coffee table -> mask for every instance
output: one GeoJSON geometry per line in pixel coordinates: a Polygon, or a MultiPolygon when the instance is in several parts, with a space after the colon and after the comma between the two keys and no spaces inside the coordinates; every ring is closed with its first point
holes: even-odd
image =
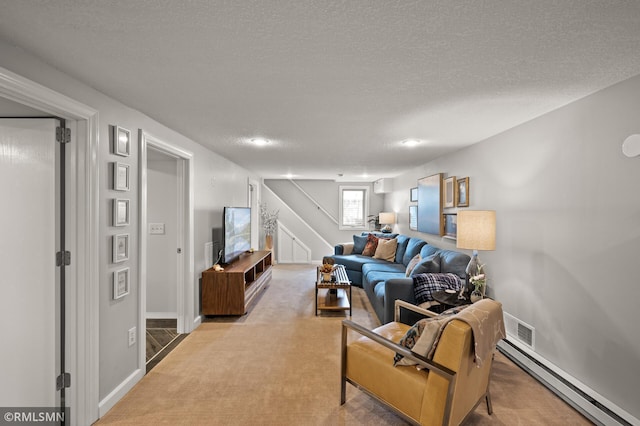
{"type": "Polygon", "coordinates": [[[319,265],[317,269],[317,277],[315,287],[315,315],[317,316],[319,311],[344,311],[349,310],[349,316],[352,317],[352,308],[351,303],[352,291],[351,282],[348,277],[345,269],[343,265],[334,265],[334,269],[332,272],[332,277],[331,282],[323,281],[319,265]]]}

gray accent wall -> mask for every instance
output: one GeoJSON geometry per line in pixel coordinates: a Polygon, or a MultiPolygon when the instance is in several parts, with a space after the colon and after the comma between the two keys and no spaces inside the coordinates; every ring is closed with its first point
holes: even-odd
{"type": "Polygon", "coordinates": [[[480,258],[487,266],[489,294],[503,303],[505,311],[535,328],[535,353],[640,420],[640,402],[636,388],[640,382],[640,333],[637,328],[640,323],[640,281],[637,268],[640,251],[640,157],[626,158],[621,151],[622,141],[631,134],[640,133],[640,75],[601,91],[470,147],[413,169],[394,179],[394,191],[385,198],[385,208],[399,212],[398,230],[405,234],[420,236],[439,246],[455,249],[455,242],[408,230],[409,190],[419,178],[440,172],[447,176],[470,177],[470,210],[494,209],[497,215],[497,246],[494,252],[480,252],[480,258]]]}

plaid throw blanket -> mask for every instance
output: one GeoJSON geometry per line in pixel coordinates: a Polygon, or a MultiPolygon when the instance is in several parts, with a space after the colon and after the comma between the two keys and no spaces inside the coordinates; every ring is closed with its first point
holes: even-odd
{"type": "Polygon", "coordinates": [[[414,291],[415,298],[418,305],[429,301],[433,301],[432,293],[435,291],[441,291],[449,289],[459,291],[462,287],[462,280],[456,274],[450,273],[426,273],[413,275],[414,291]]]}

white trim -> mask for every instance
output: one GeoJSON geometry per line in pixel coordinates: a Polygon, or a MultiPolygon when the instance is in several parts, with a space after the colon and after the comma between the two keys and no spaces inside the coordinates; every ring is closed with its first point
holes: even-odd
{"type": "Polygon", "coordinates": [[[122,382],[110,393],[102,400],[99,402],[98,411],[99,417],[102,417],[121,399],[144,377],[146,371],[146,367],[137,369],[122,382]]]}
{"type": "Polygon", "coordinates": [[[368,230],[368,222],[370,198],[370,186],[366,185],[339,185],[338,198],[339,196],[338,229],[341,230],[347,230],[351,231],[360,230],[368,230]],[[351,226],[343,224],[343,191],[364,191],[363,209],[364,207],[363,216],[363,226],[351,226]]]}
{"type": "Polygon", "coordinates": [[[526,371],[568,403],[592,421],[601,424],[615,424],[620,423],[583,395],[592,399],[616,415],[633,425],[640,425],[640,420],[635,418],[630,414],[574,377],[570,375],[517,340],[508,337],[503,341],[498,341],[498,348],[518,363],[526,371]],[[562,380],[558,379],[555,375],[559,376],[562,380]]]}
{"type": "MultiPolygon", "coordinates": [[[[195,313],[195,272],[193,244],[194,238],[194,162],[192,153],[164,142],[139,128],[139,180],[140,184],[139,201],[139,224],[141,230],[147,230],[147,152],[149,146],[178,159],[178,204],[185,207],[179,211],[178,223],[183,223],[182,230],[178,236],[181,245],[183,262],[178,262],[178,275],[183,278],[177,280],[177,333],[190,333],[193,329],[195,313]]],[[[146,326],[147,248],[147,233],[141,231],[139,249],[140,253],[139,276],[140,287],[139,294],[139,313],[138,342],[144,342],[146,326]]],[[[146,363],[146,347],[140,343],[138,365],[143,369],[146,363]]]]}
{"type": "Polygon", "coordinates": [[[278,220],[277,223],[278,240],[276,245],[277,249],[277,257],[279,263],[300,263],[295,261],[293,250],[292,253],[292,258],[283,261],[283,254],[282,252],[285,248],[281,236],[281,232],[288,235],[291,239],[292,243],[298,245],[306,254],[305,263],[310,263],[311,259],[311,250],[299,239],[285,226],[278,220]]]}
{"type": "Polygon", "coordinates": [[[177,312],[146,312],[146,318],[149,319],[177,319],[178,317],[177,312]]]}
{"type": "Polygon", "coordinates": [[[286,203],[270,188],[262,181],[261,186],[264,190],[269,192],[269,194],[279,201],[282,207],[285,208],[295,217],[308,228],[308,231],[312,232],[315,236],[325,244],[332,253],[334,247],[310,225],[295,211],[286,203]]]}
{"type": "Polygon", "coordinates": [[[76,142],[71,148],[73,161],[68,165],[75,178],[76,191],[75,220],[75,241],[69,243],[74,247],[71,273],[76,278],[74,287],[71,292],[72,304],[67,306],[67,315],[75,325],[75,332],[67,337],[69,346],[74,353],[69,354],[68,370],[72,376],[72,384],[76,387],[70,392],[71,402],[71,418],[78,424],[91,424],[98,419],[98,390],[99,372],[98,368],[99,340],[99,297],[98,293],[99,277],[99,183],[98,150],[99,141],[98,124],[98,112],[94,109],[4,68],[0,67],[0,96],[45,112],[67,119],[76,120],[77,134],[75,138],[76,142]]]}

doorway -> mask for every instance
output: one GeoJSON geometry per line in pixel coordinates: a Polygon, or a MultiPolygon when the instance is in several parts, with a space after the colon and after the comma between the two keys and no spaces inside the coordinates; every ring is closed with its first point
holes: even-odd
{"type": "MultiPolygon", "coordinates": [[[[167,329],[172,329],[174,323],[176,333],[182,335],[191,332],[194,326],[194,307],[193,208],[192,184],[193,180],[192,154],[159,140],[140,129],[140,221],[141,237],[140,252],[141,266],[140,281],[141,291],[140,298],[141,328],[144,334],[140,336],[140,341],[147,341],[147,335],[151,329],[166,342],[174,341],[173,336],[167,336],[167,329]],[[147,320],[163,320],[148,323],[155,326],[147,327],[147,320]],[[172,324],[167,324],[164,320],[170,320],[172,324]]],[[[140,366],[147,365],[147,349],[140,344],[140,366]]]]}
{"type": "MultiPolygon", "coordinates": [[[[97,163],[98,141],[98,114],[96,110],[1,67],[0,68],[0,106],[14,108],[18,106],[21,116],[35,111],[67,120],[67,127],[72,129],[71,140],[67,147],[66,182],[67,189],[66,218],[67,249],[71,254],[71,264],[67,266],[66,321],[67,338],[65,346],[68,357],[66,364],[71,386],[66,389],[65,398],[73,424],[92,424],[98,417],[98,332],[99,239],[98,235],[99,213],[98,204],[100,175],[97,163]],[[80,287],[77,282],[89,283],[80,287]]],[[[17,328],[30,319],[32,308],[11,318],[12,328],[17,328]]],[[[32,211],[28,216],[34,220],[40,216],[32,211]]],[[[28,275],[28,269],[23,271],[22,283],[28,275]]],[[[12,186],[16,178],[12,177],[6,182],[12,186]]],[[[52,260],[53,254],[48,260],[48,265],[52,260]]]]}

